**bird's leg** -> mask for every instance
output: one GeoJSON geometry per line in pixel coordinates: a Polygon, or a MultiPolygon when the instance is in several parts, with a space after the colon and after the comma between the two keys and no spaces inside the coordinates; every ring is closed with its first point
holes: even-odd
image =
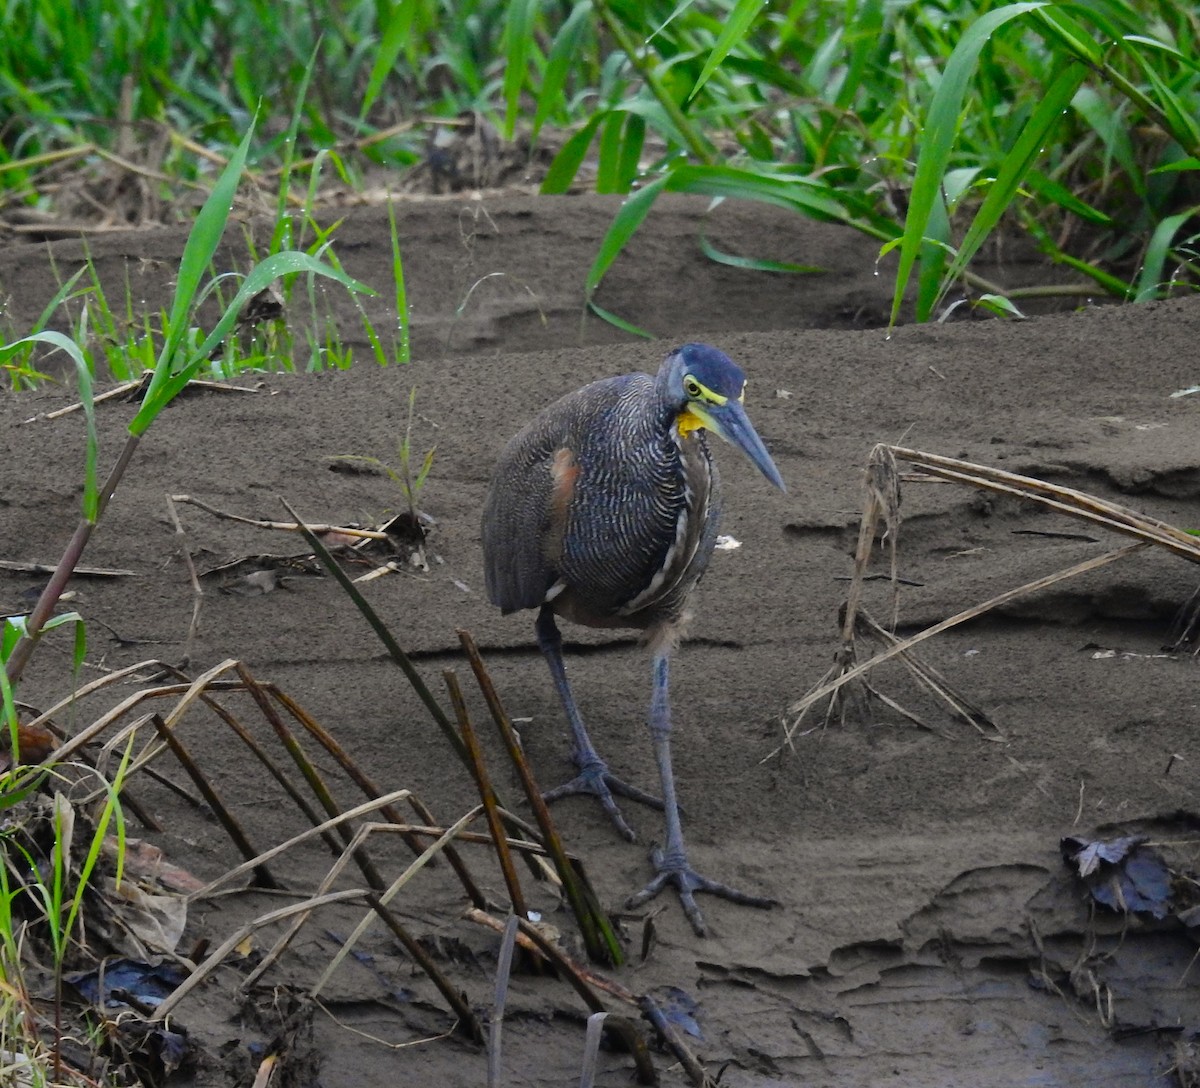
{"type": "Polygon", "coordinates": [[[574,779],[543,794],[543,799],[548,803],[569,795],[590,794],[596,797],[622,836],[632,842],[637,838],[615,803],[614,793],[653,807],[662,808],[662,802],[650,794],[626,783],[610,772],[606,763],[595,750],[579,712],[568,680],[561,649],[561,636],[550,608],[545,606],[539,612],[536,627],[538,643],[545,657],[572,730],[574,741],[573,759],[580,772],[574,779]]]}
{"type": "Polygon", "coordinates": [[[650,718],[654,748],[662,783],[666,841],[665,848],[653,847],[650,859],[658,873],[644,889],[627,899],[626,908],[636,908],[651,900],[669,883],[676,885],[684,912],[698,936],[705,936],[707,931],[702,914],[695,901],[694,892],[701,891],[717,895],[738,903],[763,908],[774,906],[775,900],[742,892],[696,873],[688,863],[677,801],[670,753],[669,656],[665,651],[656,655],[653,662],[653,689],[650,718]]]}

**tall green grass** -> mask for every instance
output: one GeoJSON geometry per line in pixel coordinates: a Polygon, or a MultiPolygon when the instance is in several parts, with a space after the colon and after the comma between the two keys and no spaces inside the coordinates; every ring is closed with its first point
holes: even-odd
{"type": "Polygon", "coordinates": [[[591,292],[663,190],[767,201],[809,217],[846,223],[896,250],[895,319],[907,292],[919,320],[938,315],[951,289],[990,290],[972,274],[972,260],[996,230],[1018,231],[1101,293],[1127,299],[1151,299],[1197,279],[1192,242],[1200,197],[1200,18],[1194,6],[1159,0],[887,3],[883,0],[366,0],[285,5],[225,0],[167,5],[111,0],[80,6],[13,0],[0,46],[0,183],[36,202],[46,154],[84,145],[108,153],[167,135],[162,170],[196,178],[212,169],[197,147],[228,153],[257,102],[265,119],[249,157],[264,169],[335,147],[352,172],[367,161],[403,167],[422,158],[425,120],[479,110],[507,137],[523,131],[560,148],[543,189],[552,194],[584,183],[602,192],[632,193],[586,280],[591,292]],[[300,89],[315,55],[312,94],[300,89]]]}

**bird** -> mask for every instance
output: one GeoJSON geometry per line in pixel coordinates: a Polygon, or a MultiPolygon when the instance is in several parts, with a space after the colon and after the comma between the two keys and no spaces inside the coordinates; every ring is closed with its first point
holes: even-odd
{"type": "Polygon", "coordinates": [[[784,481],[744,409],[745,373],[724,352],[703,343],[686,343],[665,355],[656,375],[634,373],[604,378],[569,393],[542,410],[506,444],[497,461],[483,506],[482,527],[486,593],[503,614],[536,609],[536,636],[572,731],[578,776],[543,795],[547,803],[572,794],[594,794],[621,835],[631,842],[636,836],[616,803],[614,794],[664,810],[665,844],[651,851],[655,877],[625,903],[634,910],[673,884],[686,917],[699,937],[708,931],[694,894],[701,891],[755,907],[771,907],[776,901],[741,891],[697,873],[688,862],[671,761],[670,660],[679,638],[689,595],[704,572],[716,543],[721,510],[720,479],[705,436],[715,434],[743,451],[769,482],[786,492],[784,481]],[[556,617],[589,627],[639,629],[650,653],[652,688],[648,720],[662,791],[661,799],[616,777],[598,753],[583,722],[568,679],[556,617]]]}

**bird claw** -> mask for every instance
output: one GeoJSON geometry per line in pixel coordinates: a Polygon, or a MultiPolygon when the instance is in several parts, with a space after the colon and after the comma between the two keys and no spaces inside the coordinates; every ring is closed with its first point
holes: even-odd
{"type": "Polygon", "coordinates": [[[541,798],[548,804],[567,796],[580,795],[594,795],[621,835],[629,842],[636,841],[636,835],[621,813],[615,801],[614,794],[662,810],[663,802],[652,795],[623,781],[611,772],[602,760],[584,762],[577,776],[569,782],[543,793],[541,798]]]}
{"type": "Polygon", "coordinates": [[[692,869],[684,853],[668,855],[656,844],[651,851],[650,859],[658,873],[640,892],[628,897],[625,909],[636,909],[653,899],[670,883],[676,887],[683,910],[697,936],[707,936],[707,928],[694,896],[694,892],[704,892],[716,895],[739,904],[768,909],[779,903],[773,898],[749,894],[701,875],[692,869]]]}

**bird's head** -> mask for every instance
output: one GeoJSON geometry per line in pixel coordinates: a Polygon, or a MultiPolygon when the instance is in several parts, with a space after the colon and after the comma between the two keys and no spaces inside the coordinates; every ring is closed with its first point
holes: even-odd
{"type": "Polygon", "coordinates": [[[725,353],[708,345],[689,343],[673,351],[666,357],[659,375],[660,388],[677,413],[677,426],[681,436],[701,428],[707,429],[743,451],[769,481],[781,490],[786,490],[782,477],[744,410],[745,374],[725,353]]]}

